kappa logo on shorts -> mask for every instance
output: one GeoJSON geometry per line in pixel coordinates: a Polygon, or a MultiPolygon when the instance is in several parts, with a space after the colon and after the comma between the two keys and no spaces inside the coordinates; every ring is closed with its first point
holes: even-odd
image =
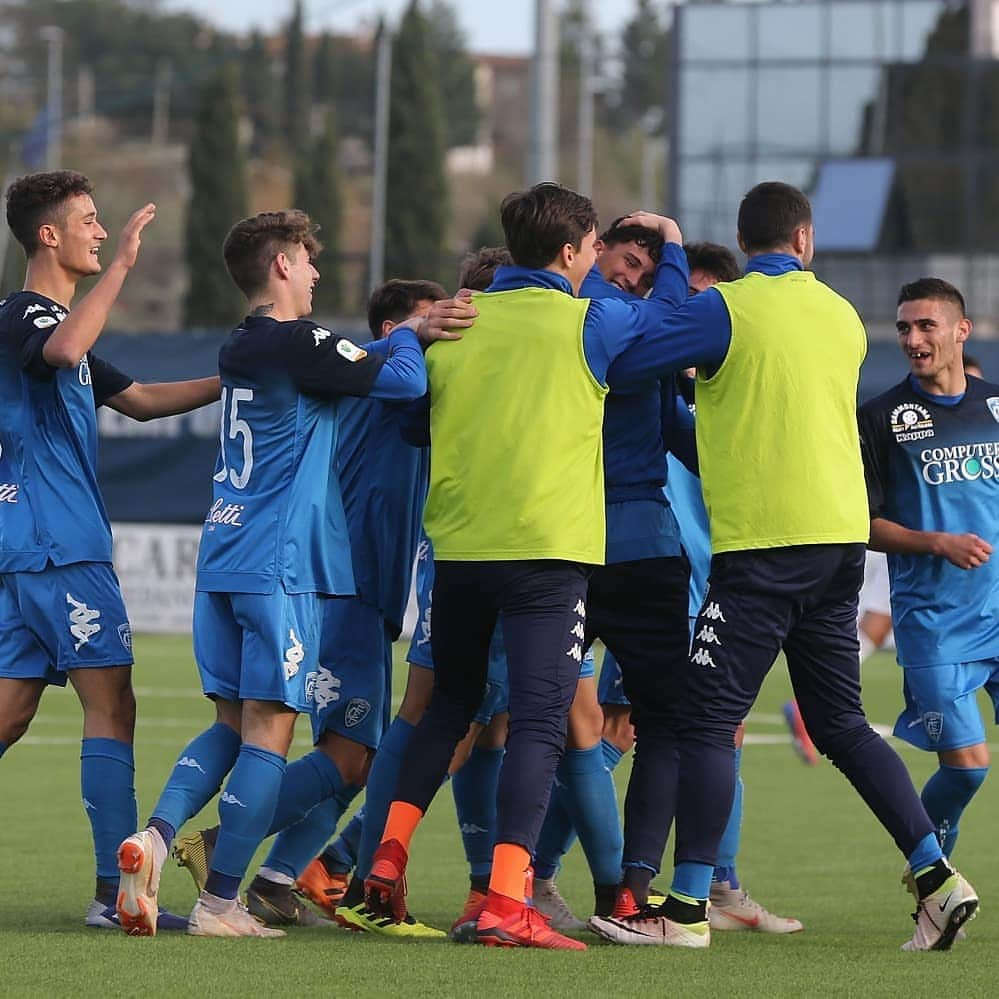
{"type": "Polygon", "coordinates": [[[19,487],[17,483],[0,483],[0,503],[18,503],[18,493],[19,487]]]}
{"type": "Polygon", "coordinates": [[[304,658],[304,648],[295,633],[294,629],[289,629],[289,639],[292,644],[285,652],[285,659],[283,664],[286,680],[290,680],[298,674],[300,665],[304,658]]]}
{"type": "Polygon", "coordinates": [[[585,604],[583,600],[579,599],[575,605],[574,612],[581,617],[585,618],[586,609],[585,608],[585,604]]]}
{"type": "Polygon", "coordinates": [[[701,629],[698,633],[696,639],[707,644],[716,644],[721,646],[721,641],[717,635],[712,625],[703,625],[701,629]]]}
{"type": "Polygon", "coordinates": [[[95,622],[101,617],[101,612],[90,608],[82,601],[77,600],[67,592],[66,597],[67,603],[74,608],[68,615],[71,635],[76,639],[75,651],[79,651],[82,646],[88,643],[92,637],[101,631],[101,625],[95,622]]]}
{"type": "Polygon", "coordinates": [[[944,718],[941,712],[928,712],[922,715],[922,722],[927,735],[931,741],[936,742],[941,738],[942,732],[944,725],[944,718]]]}
{"type": "Polygon", "coordinates": [[[347,704],[345,708],[345,727],[352,728],[360,724],[371,713],[371,705],[367,700],[360,698],[352,698],[347,704]]]}
{"type": "Polygon", "coordinates": [[[699,647],[696,652],[691,657],[691,661],[696,664],[702,666],[709,666],[712,668],[717,668],[708,650],[699,647]]]}
{"type": "Polygon", "coordinates": [[[581,663],[583,658],[583,654],[581,646],[579,643],[575,643],[566,653],[567,656],[574,659],[577,663],[581,663]]]}
{"type": "Polygon", "coordinates": [[[577,621],[571,631],[571,634],[581,640],[585,639],[585,630],[581,621],[577,621]]]}
{"type": "Polygon", "coordinates": [[[717,621],[723,623],[727,623],[722,611],[717,602],[710,602],[700,615],[708,620],[717,621]]]}
{"type": "Polygon", "coordinates": [[[226,804],[239,806],[244,808],[248,807],[239,799],[233,794],[224,790],[220,796],[220,801],[226,804]]]}
{"type": "Polygon", "coordinates": [[[132,636],[130,624],[127,622],[118,626],[117,631],[120,640],[124,648],[131,653],[132,649],[132,636]]]}
{"type": "Polygon", "coordinates": [[[333,675],[330,670],[325,667],[320,666],[317,671],[308,673],[306,679],[306,699],[315,703],[318,708],[324,709],[340,699],[339,689],[341,685],[340,679],[333,675]]]}

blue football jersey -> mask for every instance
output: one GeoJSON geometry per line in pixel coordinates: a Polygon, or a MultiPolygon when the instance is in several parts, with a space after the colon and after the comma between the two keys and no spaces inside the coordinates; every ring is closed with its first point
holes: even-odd
{"type": "Polygon", "coordinates": [[[373,399],[345,399],[340,405],[340,430],[336,456],[336,469],[340,482],[349,533],[356,592],[362,601],[378,609],[397,637],[401,631],[421,529],[429,476],[429,448],[414,448],[402,440],[397,408],[373,399]]]}
{"type": "Polygon", "coordinates": [[[343,395],[369,395],[385,359],[384,354],[365,349],[309,320],[279,322],[267,317],[248,317],[223,343],[218,357],[223,396],[219,454],[214,476],[213,501],[204,524],[199,551],[197,587],[201,591],[269,593],[279,584],[289,593],[354,594],[347,526],[333,457],[338,433],[337,400],[343,395]]]}
{"type": "Polygon", "coordinates": [[[96,477],[97,445],[96,406],[131,385],[132,380],[90,352],[73,368],[54,368],[43,359],[43,346],[68,313],[61,304],[31,291],[13,293],[0,303],[0,491],[0,572],[41,571],[47,564],[62,565],[89,561],[110,562],[112,555],[111,529],[96,477]]]}
{"type": "MultiPolygon", "coordinates": [[[[965,395],[952,399],[925,395],[910,378],[860,408],[859,423],[872,519],[880,516],[913,530],[977,534],[993,545],[999,545],[999,386],[969,377],[965,395]]],[[[899,662],[905,667],[977,661],[999,656],[999,555],[993,555],[983,567],[963,571],[939,556],[888,554],[893,622],[899,662]]]]}

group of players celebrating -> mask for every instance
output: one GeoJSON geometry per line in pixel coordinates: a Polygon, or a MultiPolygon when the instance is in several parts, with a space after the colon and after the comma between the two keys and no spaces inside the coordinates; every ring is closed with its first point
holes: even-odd
{"type": "Polygon", "coordinates": [[[318,228],[299,210],[265,212],[235,224],[222,247],[227,270],[247,299],[247,316],[221,345],[218,377],[140,385],[92,353],[156,207],[134,213],[101,280],[70,310],[78,281],[100,271],[101,228],[87,178],[61,170],[22,177],[7,190],[7,222],[29,258],[24,289],[0,301],[0,755],[27,730],[46,685],[72,683],[83,706],[82,793],[94,840],[98,884],[85,922],[142,936],[171,928],[202,936],[283,936],[282,926],[336,922],[387,936],[445,936],[409,915],[405,878],[414,832],[449,774],[471,876],[467,902],[448,935],[489,946],[585,950],[581,929],[619,944],[708,947],[712,929],[796,933],[802,922],[770,913],[742,888],[736,868],[742,807],[741,727],[778,652],[784,650],[802,721],[817,749],[842,771],[899,847],[917,912],[908,950],[949,949],[979,905],[974,888],[949,864],[961,813],[986,776],[989,761],[975,691],[999,697],[999,593],[988,540],[994,524],[999,450],[999,387],[965,375],[961,349],[971,330],[959,291],[937,278],[903,286],[896,325],[911,374],[858,414],[855,395],[867,337],[854,308],[810,273],[814,234],[806,196],[784,183],[757,184],[740,204],[737,242],[749,260],[743,275],[725,247],[684,243],[673,219],[637,211],[600,234],[590,200],[551,182],[509,195],[500,207],[506,246],[470,256],[454,298],[435,282],[392,279],[372,293],[368,317],[372,340],[361,345],[311,321],[318,228]],[[131,634],[111,561],[111,531],[96,482],[96,405],[144,419],[188,411],[221,398],[220,449],[199,551],[193,625],[195,660],[216,720],[182,750],[145,827],[136,831],[131,634]],[[905,679],[905,707],[895,734],[939,755],[940,767],[919,796],[896,752],[866,723],[860,698],[857,604],[867,544],[889,553],[896,641],[905,679]],[[585,924],[573,915],[555,884],[561,859],[578,835],[594,881],[594,912],[585,924]],[[391,719],[392,644],[400,635],[415,560],[419,608],[405,699],[391,719]],[[200,889],[188,919],[160,909],[157,888],[170,848],[200,889]],[[297,714],[310,714],[314,751],[287,763],[297,714]],[[635,747],[621,830],[611,771],[635,747]],[[219,793],[219,826],[178,837],[179,830],[219,793]],[[653,886],[671,829],[675,832],[674,879],[665,893],[653,886]],[[258,846],[273,835],[271,850],[240,901],[240,888],[258,846]],[[365,805],[331,843],[340,818],[366,785],[365,805]],[[598,685],[590,646],[599,639],[608,650],[598,685]]]}

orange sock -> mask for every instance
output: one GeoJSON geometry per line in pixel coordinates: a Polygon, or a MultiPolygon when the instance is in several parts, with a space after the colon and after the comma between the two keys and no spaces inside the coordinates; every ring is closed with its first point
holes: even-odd
{"type": "Polygon", "coordinates": [[[424,814],[418,807],[403,801],[393,801],[390,806],[381,842],[385,842],[394,839],[398,841],[408,854],[410,843],[417,827],[424,814]]]}
{"type": "Polygon", "coordinates": [[[491,878],[489,884],[490,891],[498,893],[521,903],[524,901],[526,873],[531,861],[531,856],[527,850],[516,844],[498,843],[494,848],[491,878]]]}

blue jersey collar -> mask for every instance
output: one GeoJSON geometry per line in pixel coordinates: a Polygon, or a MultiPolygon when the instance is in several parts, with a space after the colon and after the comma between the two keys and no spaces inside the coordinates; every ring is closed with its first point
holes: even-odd
{"type": "Polygon", "coordinates": [[[486,291],[493,292],[513,290],[525,287],[534,287],[561,291],[571,296],[573,292],[568,279],[561,275],[549,270],[526,268],[513,265],[497,267],[493,282],[486,291]]]}
{"type": "Polygon", "coordinates": [[[804,267],[800,260],[792,255],[784,253],[765,253],[754,256],[748,260],[745,270],[745,274],[754,273],[760,273],[770,276],[776,276],[796,270],[803,271],[804,267]]]}
{"type": "Polygon", "coordinates": [[[952,407],[957,405],[962,401],[965,396],[966,392],[951,396],[947,395],[940,395],[928,393],[922,388],[914,375],[910,373],[907,377],[909,387],[918,395],[922,398],[930,402],[940,405],[952,407]]]}

